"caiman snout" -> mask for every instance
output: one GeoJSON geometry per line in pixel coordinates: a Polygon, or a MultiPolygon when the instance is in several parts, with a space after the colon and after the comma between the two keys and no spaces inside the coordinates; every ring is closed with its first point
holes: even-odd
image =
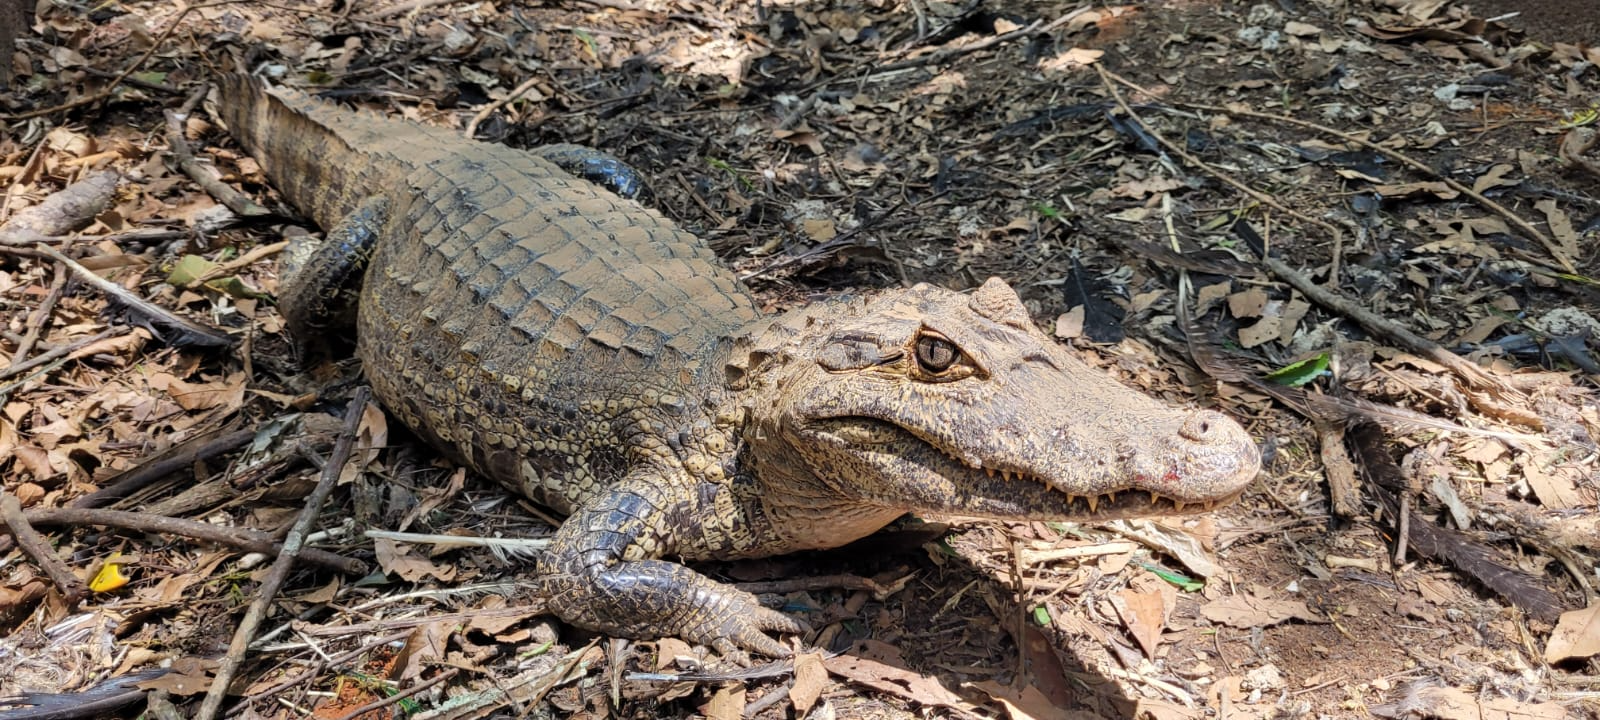
{"type": "Polygon", "coordinates": [[[1171,467],[1185,482],[1180,486],[1162,488],[1162,494],[1177,497],[1223,497],[1235,495],[1251,482],[1260,469],[1260,453],[1253,439],[1239,423],[1219,412],[1212,410],[1194,410],[1184,416],[1175,437],[1170,439],[1171,467]]]}

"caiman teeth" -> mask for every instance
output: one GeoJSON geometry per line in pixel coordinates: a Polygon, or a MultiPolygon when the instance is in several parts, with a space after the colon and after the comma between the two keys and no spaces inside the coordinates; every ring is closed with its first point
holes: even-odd
{"type": "Polygon", "coordinates": [[[1184,501],[1172,500],[1176,512],[1181,512],[1184,510],[1186,503],[1182,502],[1184,501]]]}
{"type": "Polygon", "coordinates": [[[1150,504],[1154,505],[1158,503],[1161,497],[1154,491],[1149,491],[1150,499],[1150,504]]]}
{"type": "Polygon", "coordinates": [[[1095,495],[1088,495],[1086,498],[1090,513],[1093,513],[1097,511],[1097,506],[1099,501],[1099,497],[1095,495]]]}

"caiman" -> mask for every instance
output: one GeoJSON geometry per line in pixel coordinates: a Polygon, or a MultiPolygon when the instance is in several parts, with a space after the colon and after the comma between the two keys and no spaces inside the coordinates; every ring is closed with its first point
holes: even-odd
{"type": "Polygon", "coordinates": [[[536,568],[551,611],[572,625],[633,638],[675,636],[719,650],[786,656],[792,651],[768,633],[802,633],[805,624],[681,563],[746,558],[841,546],[872,533],[909,511],[1011,520],[1096,520],[1205,511],[1236,498],[1259,471],[1259,451],[1241,425],[1213,410],[1172,408],[1089,367],[1037,328],[1014,290],[995,278],[966,294],[927,284],[817,302],[769,317],[700,239],[628,196],[637,176],[606,154],[564,146],[526,151],[464,139],[453,131],[338,108],[303,94],[234,75],[222,80],[218,113],[287,200],[328,232],[289,248],[279,300],[292,335],[338,334],[353,302],[357,354],[379,401],[413,431],[451,458],[566,516],[536,568]]]}

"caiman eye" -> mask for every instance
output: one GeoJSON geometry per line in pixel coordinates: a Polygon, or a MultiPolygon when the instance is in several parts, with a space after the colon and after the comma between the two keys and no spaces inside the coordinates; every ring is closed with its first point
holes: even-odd
{"type": "Polygon", "coordinates": [[[960,353],[954,344],[944,338],[924,333],[917,338],[915,349],[915,356],[921,370],[932,375],[937,375],[949,369],[960,358],[960,353]]]}

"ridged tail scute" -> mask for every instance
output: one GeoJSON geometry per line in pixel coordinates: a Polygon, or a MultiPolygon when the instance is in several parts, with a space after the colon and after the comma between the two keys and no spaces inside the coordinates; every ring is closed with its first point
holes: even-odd
{"type": "Polygon", "coordinates": [[[256,160],[290,204],[310,213],[315,223],[329,228],[355,208],[373,188],[359,177],[371,169],[359,146],[390,122],[374,115],[366,118],[372,124],[365,128],[352,126],[347,120],[351,114],[314,99],[304,93],[282,87],[270,87],[258,78],[237,73],[221,77],[218,111],[230,132],[256,160]]]}

